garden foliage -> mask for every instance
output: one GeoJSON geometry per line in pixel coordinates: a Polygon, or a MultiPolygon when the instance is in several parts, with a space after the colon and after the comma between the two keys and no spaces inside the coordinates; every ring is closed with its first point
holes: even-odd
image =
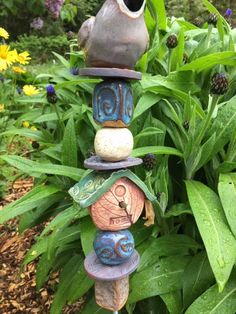
{"type": "MultiPolygon", "coordinates": [[[[148,0],[145,16],[151,39],[149,49],[138,63],[136,69],[143,72],[143,81],[133,83],[135,106],[134,116],[130,128],[134,136],[135,146],[132,156],[141,157],[152,153],[157,157],[152,169],[145,170],[143,166],[136,167],[134,171],[158,198],[154,205],[156,216],[155,226],[147,228],[141,219],[131,230],[134,236],[137,249],[142,257],[137,273],[131,276],[128,304],[122,313],[192,314],[205,313],[236,314],[236,225],[235,221],[236,213],[236,109],[235,71],[236,61],[236,41],[235,32],[209,1],[203,0],[206,9],[217,16],[217,26],[206,23],[200,28],[181,18],[167,18],[163,0],[148,0]],[[168,36],[176,34],[177,45],[174,49],[167,48],[166,43],[168,36]],[[219,72],[221,81],[214,82],[219,72]]],[[[83,266],[84,256],[91,252],[95,229],[86,209],[79,208],[69,196],[68,189],[89,172],[83,168],[83,160],[93,153],[93,140],[98,126],[93,122],[91,104],[93,89],[98,80],[77,76],[77,69],[84,66],[83,53],[75,51],[75,45],[72,41],[69,61],[55,53],[61,64],[52,74],[39,74],[35,81],[39,90],[36,95],[14,95],[14,103],[28,108],[11,122],[1,136],[10,138],[19,135],[38,143],[30,154],[30,158],[6,154],[0,156],[2,161],[18,169],[20,173],[35,177],[35,186],[29,193],[19,200],[5,207],[0,214],[0,224],[16,216],[20,216],[19,228],[21,232],[48,220],[45,228],[25,257],[24,265],[38,259],[37,274],[37,289],[41,288],[53,272],[60,271],[60,282],[56,288],[51,314],[61,313],[63,306],[85,295],[85,306],[81,313],[107,313],[96,306],[93,295],[93,283],[86,275],[83,266]],[[36,129],[22,128],[22,123],[26,121],[36,129]]],[[[1,88],[12,85],[10,79],[2,83],[1,88]]]]}

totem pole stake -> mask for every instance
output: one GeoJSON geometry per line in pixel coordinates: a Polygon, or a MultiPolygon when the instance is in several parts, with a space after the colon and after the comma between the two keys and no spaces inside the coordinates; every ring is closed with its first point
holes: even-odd
{"type": "Polygon", "coordinates": [[[137,222],[146,204],[147,226],[153,223],[153,211],[151,203],[156,198],[149,191],[145,184],[133,173],[127,168],[142,164],[142,159],[130,157],[133,147],[133,136],[127,127],[131,121],[133,112],[133,101],[132,90],[129,80],[141,80],[141,73],[132,70],[135,64],[145,51],[148,45],[149,38],[143,16],[144,12],[145,0],[106,0],[98,14],[84,22],[79,32],[79,41],[80,47],[84,47],[87,68],[80,69],[80,76],[102,77],[104,81],[96,85],[93,96],[93,119],[103,127],[97,131],[94,144],[96,155],[84,161],[85,167],[94,170],[68,191],[82,209],[88,207],[93,221],[99,230],[94,241],[94,251],[87,256],[84,263],[85,269],[88,275],[95,280],[95,298],[98,305],[117,314],[127,301],[129,293],[129,275],[133,273],[138,266],[140,258],[138,253],[134,248],[134,240],[132,235],[127,229],[137,222]]]}

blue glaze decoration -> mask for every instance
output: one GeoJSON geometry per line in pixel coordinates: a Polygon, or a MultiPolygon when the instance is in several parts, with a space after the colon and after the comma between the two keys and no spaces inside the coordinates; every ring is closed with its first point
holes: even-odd
{"type": "Polygon", "coordinates": [[[133,112],[133,99],[132,92],[130,84],[123,80],[108,80],[101,83],[97,84],[94,91],[93,102],[93,116],[95,121],[103,125],[105,122],[108,127],[110,122],[122,121],[124,125],[128,125],[131,121],[133,112]]]}
{"type": "Polygon", "coordinates": [[[93,244],[94,245],[94,249],[101,263],[108,265],[117,265],[121,264],[125,262],[130,258],[134,251],[134,239],[131,233],[127,230],[121,230],[116,232],[106,231],[101,231],[97,232],[97,234],[93,244]]]}

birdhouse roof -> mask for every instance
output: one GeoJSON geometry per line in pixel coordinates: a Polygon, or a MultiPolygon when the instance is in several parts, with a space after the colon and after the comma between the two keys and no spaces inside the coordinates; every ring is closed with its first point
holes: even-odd
{"type": "Polygon", "coordinates": [[[90,206],[95,203],[98,199],[112,187],[119,178],[125,177],[129,179],[139,187],[144,193],[147,199],[151,201],[157,200],[156,198],[148,189],[144,182],[132,172],[127,169],[123,169],[125,170],[121,170],[114,172],[105,172],[99,173],[94,171],[89,174],[76,184],[69,190],[69,193],[75,201],[79,204],[81,208],[85,208],[90,206]]]}

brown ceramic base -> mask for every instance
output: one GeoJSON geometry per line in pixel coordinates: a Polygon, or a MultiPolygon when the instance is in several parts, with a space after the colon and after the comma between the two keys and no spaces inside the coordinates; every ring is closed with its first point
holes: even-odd
{"type": "Polygon", "coordinates": [[[97,68],[89,67],[87,68],[83,68],[79,70],[79,75],[82,76],[102,77],[103,78],[120,78],[136,80],[141,80],[142,76],[142,74],[133,70],[116,68],[97,68]]]}
{"type": "Polygon", "coordinates": [[[118,311],[124,306],[127,301],[129,293],[129,278],[128,276],[124,278],[114,281],[96,281],[95,284],[95,293],[96,303],[101,307],[111,311],[118,311]]]}
{"type": "Polygon", "coordinates": [[[131,167],[139,165],[143,163],[142,159],[138,158],[130,157],[125,160],[120,161],[116,162],[110,162],[104,161],[98,156],[92,156],[84,161],[84,167],[90,169],[108,171],[106,170],[111,170],[122,169],[131,167]]]}
{"type": "Polygon", "coordinates": [[[84,263],[85,269],[89,277],[96,280],[107,281],[112,281],[121,279],[126,277],[135,271],[139,265],[140,257],[136,249],[128,261],[120,265],[110,266],[102,264],[94,251],[87,256],[84,263]]]}

